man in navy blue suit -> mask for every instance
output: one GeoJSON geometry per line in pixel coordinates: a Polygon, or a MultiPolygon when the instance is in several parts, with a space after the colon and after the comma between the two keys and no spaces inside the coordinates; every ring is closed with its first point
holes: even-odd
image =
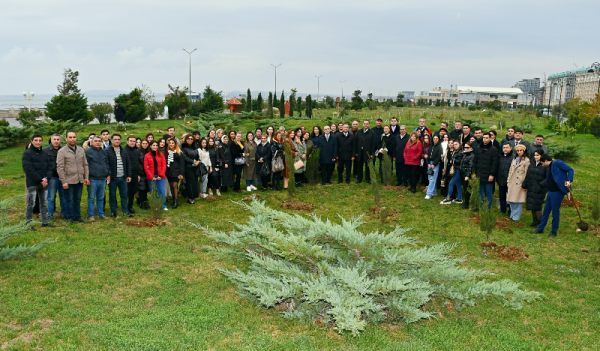
{"type": "Polygon", "coordinates": [[[553,161],[549,155],[545,154],[541,158],[543,165],[549,169],[546,176],[546,184],[548,192],[542,218],[538,228],[532,234],[542,234],[549,219],[550,212],[552,212],[552,230],[549,237],[556,237],[559,226],[560,218],[560,209],[562,201],[565,195],[569,193],[569,189],[574,175],[574,170],[561,160],[557,160],[553,161]]]}

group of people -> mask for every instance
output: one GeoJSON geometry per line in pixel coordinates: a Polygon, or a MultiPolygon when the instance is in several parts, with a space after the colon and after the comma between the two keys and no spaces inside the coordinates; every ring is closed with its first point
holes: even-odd
{"type": "Polygon", "coordinates": [[[553,216],[551,237],[558,231],[560,204],[573,179],[573,169],[560,160],[552,161],[540,134],[532,145],[523,139],[523,131],[509,128],[506,137],[499,142],[495,131],[484,132],[480,127],[471,131],[470,125],[456,122],[452,131],[445,122],[434,134],[423,118],[411,133],[393,117],[387,126],[380,117],[371,129],[369,121],[347,123],[341,122],[306,130],[304,126],[293,129],[268,127],[243,134],[235,131],[211,130],[203,137],[199,131],[182,135],[181,140],[175,137],[175,127],[169,127],[166,134],[157,139],[149,132],[143,139],[130,135],[123,141],[120,134],[102,130],[99,135],[92,133],[81,147],[77,146],[77,135],[73,132],[67,132],[66,146],[61,147],[61,135],[53,134],[48,146],[42,148],[42,135],[35,134],[23,157],[28,196],[26,216],[30,222],[35,201],[39,198],[42,226],[51,226],[47,219],[53,219],[57,192],[60,200],[61,215],[71,222],[83,222],[79,207],[84,184],[88,190],[88,221],[95,221],[95,217],[105,219],[105,189],[109,187],[109,204],[112,217],[117,217],[117,191],[119,192],[122,214],[128,216],[134,214],[133,204],[136,199],[140,208],[147,210],[150,191],[167,211],[167,196],[172,198],[171,208],[178,208],[179,191],[183,192],[190,205],[199,197],[220,196],[232,186],[234,192],[242,192],[242,179],[246,190],[280,190],[288,187],[291,171],[297,187],[304,187],[307,162],[317,148],[322,185],[332,184],[331,179],[337,165],[338,184],[356,177],[356,183],[371,182],[371,171],[379,159],[380,174],[384,157],[389,157],[396,174],[397,185],[404,185],[414,194],[418,183],[424,184],[427,201],[441,192],[443,204],[460,203],[468,210],[470,201],[469,180],[478,178],[481,200],[491,208],[496,182],[501,211],[515,221],[520,220],[523,204],[532,212],[535,232],[543,232],[551,211],[553,216]],[[545,197],[546,205],[542,214],[545,197]]]}

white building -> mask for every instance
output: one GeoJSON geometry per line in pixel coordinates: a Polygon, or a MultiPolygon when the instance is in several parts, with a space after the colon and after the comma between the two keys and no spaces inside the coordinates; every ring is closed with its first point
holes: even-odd
{"type": "Polygon", "coordinates": [[[504,105],[526,105],[532,102],[532,94],[525,94],[521,89],[517,88],[482,87],[464,86],[457,86],[460,103],[465,102],[469,104],[483,104],[489,101],[498,101],[504,105]]]}

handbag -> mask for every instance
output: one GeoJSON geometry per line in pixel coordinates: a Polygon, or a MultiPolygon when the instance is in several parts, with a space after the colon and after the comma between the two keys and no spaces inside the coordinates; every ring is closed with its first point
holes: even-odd
{"type": "Polygon", "coordinates": [[[260,170],[260,175],[265,177],[269,175],[270,173],[269,167],[267,163],[263,162],[262,166],[260,170]]]}
{"type": "Polygon", "coordinates": [[[234,159],[235,165],[245,165],[246,163],[246,158],[244,157],[237,157],[234,159]]]}
{"type": "Polygon", "coordinates": [[[201,163],[199,166],[200,176],[203,176],[209,173],[209,170],[207,166],[201,163]]]}
{"type": "Polygon", "coordinates": [[[453,176],[455,173],[454,165],[452,165],[450,169],[449,174],[451,176],[453,176]]]}
{"type": "Polygon", "coordinates": [[[297,170],[303,167],[304,167],[304,162],[301,160],[298,161],[294,163],[295,170],[297,170]]]}
{"type": "Polygon", "coordinates": [[[278,172],[283,171],[285,167],[284,168],[283,158],[278,158],[277,156],[277,152],[278,152],[277,150],[272,161],[272,171],[274,172],[278,172]]]}
{"type": "Polygon", "coordinates": [[[428,167],[427,171],[427,175],[429,176],[433,176],[434,174],[434,170],[435,169],[431,168],[428,167]]]}

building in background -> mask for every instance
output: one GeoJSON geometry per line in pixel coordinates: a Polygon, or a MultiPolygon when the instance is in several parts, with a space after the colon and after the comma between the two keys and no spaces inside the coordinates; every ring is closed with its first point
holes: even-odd
{"type": "Polygon", "coordinates": [[[406,100],[414,100],[415,98],[415,91],[403,91],[399,93],[404,96],[405,101],[406,100]]]}
{"type": "Polygon", "coordinates": [[[584,101],[591,102],[595,97],[597,93],[600,93],[600,68],[596,67],[592,68],[593,72],[589,72],[591,67],[587,67],[580,70],[575,75],[575,96],[579,97],[584,101]]]}
{"type": "Polygon", "coordinates": [[[544,100],[544,105],[548,105],[552,106],[564,104],[565,103],[575,96],[576,88],[576,74],[583,69],[579,70],[573,70],[550,75],[547,82],[544,100]]]}
{"type": "Polygon", "coordinates": [[[523,80],[517,82],[513,87],[513,88],[517,88],[521,89],[523,93],[530,94],[535,94],[535,92],[539,90],[540,86],[540,78],[533,78],[531,79],[521,79],[523,80]]]}
{"type": "Polygon", "coordinates": [[[455,89],[443,89],[440,87],[436,87],[431,90],[427,91],[421,91],[420,94],[414,97],[417,100],[421,99],[426,100],[432,100],[433,104],[438,100],[442,100],[443,103],[447,103],[448,100],[451,100],[452,105],[459,97],[459,92],[455,89]]]}
{"type": "Polygon", "coordinates": [[[519,88],[482,87],[462,86],[458,86],[459,100],[460,103],[464,102],[470,105],[474,104],[481,105],[491,101],[497,101],[506,107],[515,107],[521,105],[527,105],[532,103],[533,95],[525,93],[519,88]]]}

